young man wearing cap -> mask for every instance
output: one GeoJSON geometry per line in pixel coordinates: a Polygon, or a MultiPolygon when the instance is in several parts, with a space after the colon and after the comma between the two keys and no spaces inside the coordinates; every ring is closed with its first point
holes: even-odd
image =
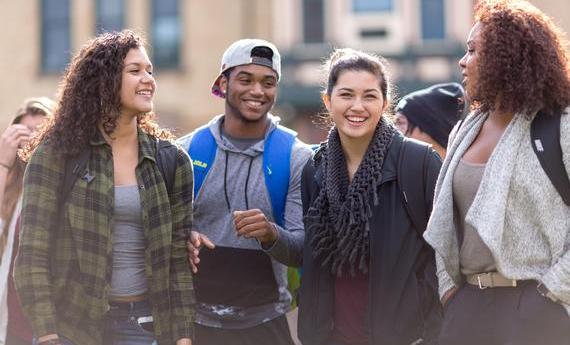
{"type": "Polygon", "coordinates": [[[405,136],[426,142],[426,143],[431,144],[436,151],[443,159],[446,154],[447,143],[449,135],[453,127],[460,120],[464,107],[464,91],[461,85],[457,83],[446,83],[444,84],[437,84],[425,89],[419,90],[409,94],[402,98],[396,107],[396,119],[395,123],[398,128],[405,136]]]}
{"type": "Polygon", "coordinates": [[[214,82],[211,93],[225,99],[225,112],[213,119],[210,123],[179,139],[179,143],[189,152],[193,160],[195,179],[194,230],[189,243],[190,259],[195,275],[194,284],[197,298],[195,344],[293,344],[285,316],[290,309],[292,296],[287,289],[287,265],[299,265],[304,238],[300,189],[300,179],[302,168],[311,155],[310,149],[296,138],[294,132],[278,125],[278,119],[269,113],[275,102],[281,72],[279,52],[273,44],[260,39],[244,39],[233,43],[223,55],[220,74],[214,82]],[[204,244],[210,250],[204,250],[197,253],[204,244]]]}

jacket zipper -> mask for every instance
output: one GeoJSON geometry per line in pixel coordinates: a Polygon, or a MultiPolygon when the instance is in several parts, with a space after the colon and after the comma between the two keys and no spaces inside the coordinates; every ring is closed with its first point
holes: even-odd
{"type": "Polygon", "coordinates": [[[369,234],[369,248],[370,252],[369,265],[369,287],[368,296],[369,300],[368,305],[368,326],[369,344],[373,345],[376,342],[372,341],[373,339],[373,333],[372,335],[373,329],[372,325],[373,317],[373,295],[374,297],[373,290],[374,281],[373,278],[373,269],[372,269],[374,261],[374,255],[375,251],[373,247],[374,243],[374,232],[371,227],[369,234]]]}
{"type": "MultiPolygon", "coordinates": [[[[314,326],[316,331],[317,327],[318,311],[319,299],[318,297],[319,285],[321,277],[320,271],[317,267],[314,272],[315,272],[315,276],[313,289],[311,298],[313,298],[315,302],[314,309],[313,307],[312,314],[312,318],[313,328],[314,326]]],[[[313,258],[313,267],[319,266],[317,264],[316,266],[313,258]]]]}

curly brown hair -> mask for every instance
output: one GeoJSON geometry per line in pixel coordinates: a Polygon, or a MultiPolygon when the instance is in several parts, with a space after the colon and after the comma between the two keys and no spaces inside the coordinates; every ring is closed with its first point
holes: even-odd
{"type": "MultiPolygon", "coordinates": [[[[77,155],[82,149],[88,145],[90,139],[97,133],[99,123],[107,135],[111,135],[117,126],[117,121],[121,111],[120,90],[125,57],[131,49],[144,47],[144,39],[129,29],[119,32],[105,33],[87,42],[67,67],[60,86],[60,98],[55,111],[55,116],[30,144],[22,154],[22,158],[28,158],[36,147],[45,140],[51,145],[57,146],[59,153],[66,157],[77,155]]],[[[154,121],[154,112],[140,114],[137,118],[138,127],[147,133],[157,138],[166,139],[172,139],[173,135],[168,131],[160,128],[154,121]]]]}
{"type": "Polygon", "coordinates": [[[483,111],[497,110],[503,112],[517,113],[518,112],[531,113],[541,109],[547,113],[559,113],[570,104],[570,72],[568,52],[564,49],[568,46],[564,34],[549,17],[528,2],[520,0],[480,0],[475,9],[475,21],[482,23],[477,67],[478,81],[468,92],[476,96],[474,108],[483,111]]]}

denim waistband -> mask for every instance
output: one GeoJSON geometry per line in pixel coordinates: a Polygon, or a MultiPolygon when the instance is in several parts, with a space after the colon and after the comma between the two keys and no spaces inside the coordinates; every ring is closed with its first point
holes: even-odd
{"type": "Polygon", "coordinates": [[[144,301],[130,302],[115,302],[109,301],[110,309],[107,314],[114,315],[129,315],[136,316],[151,315],[151,308],[150,304],[148,300],[142,300],[144,301]]]}

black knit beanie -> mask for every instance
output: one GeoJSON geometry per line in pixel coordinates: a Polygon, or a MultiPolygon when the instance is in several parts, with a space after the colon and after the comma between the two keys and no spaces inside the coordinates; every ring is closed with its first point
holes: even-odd
{"type": "Polygon", "coordinates": [[[419,90],[409,94],[401,99],[396,108],[396,112],[400,112],[407,118],[409,123],[418,127],[424,132],[431,136],[438,144],[445,148],[447,145],[449,133],[460,118],[463,112],[464,104],[463,100],[464,92],[463,87],[457,83],[446,83],[444,84],[437,84],[425,89],[419,90]]]}

